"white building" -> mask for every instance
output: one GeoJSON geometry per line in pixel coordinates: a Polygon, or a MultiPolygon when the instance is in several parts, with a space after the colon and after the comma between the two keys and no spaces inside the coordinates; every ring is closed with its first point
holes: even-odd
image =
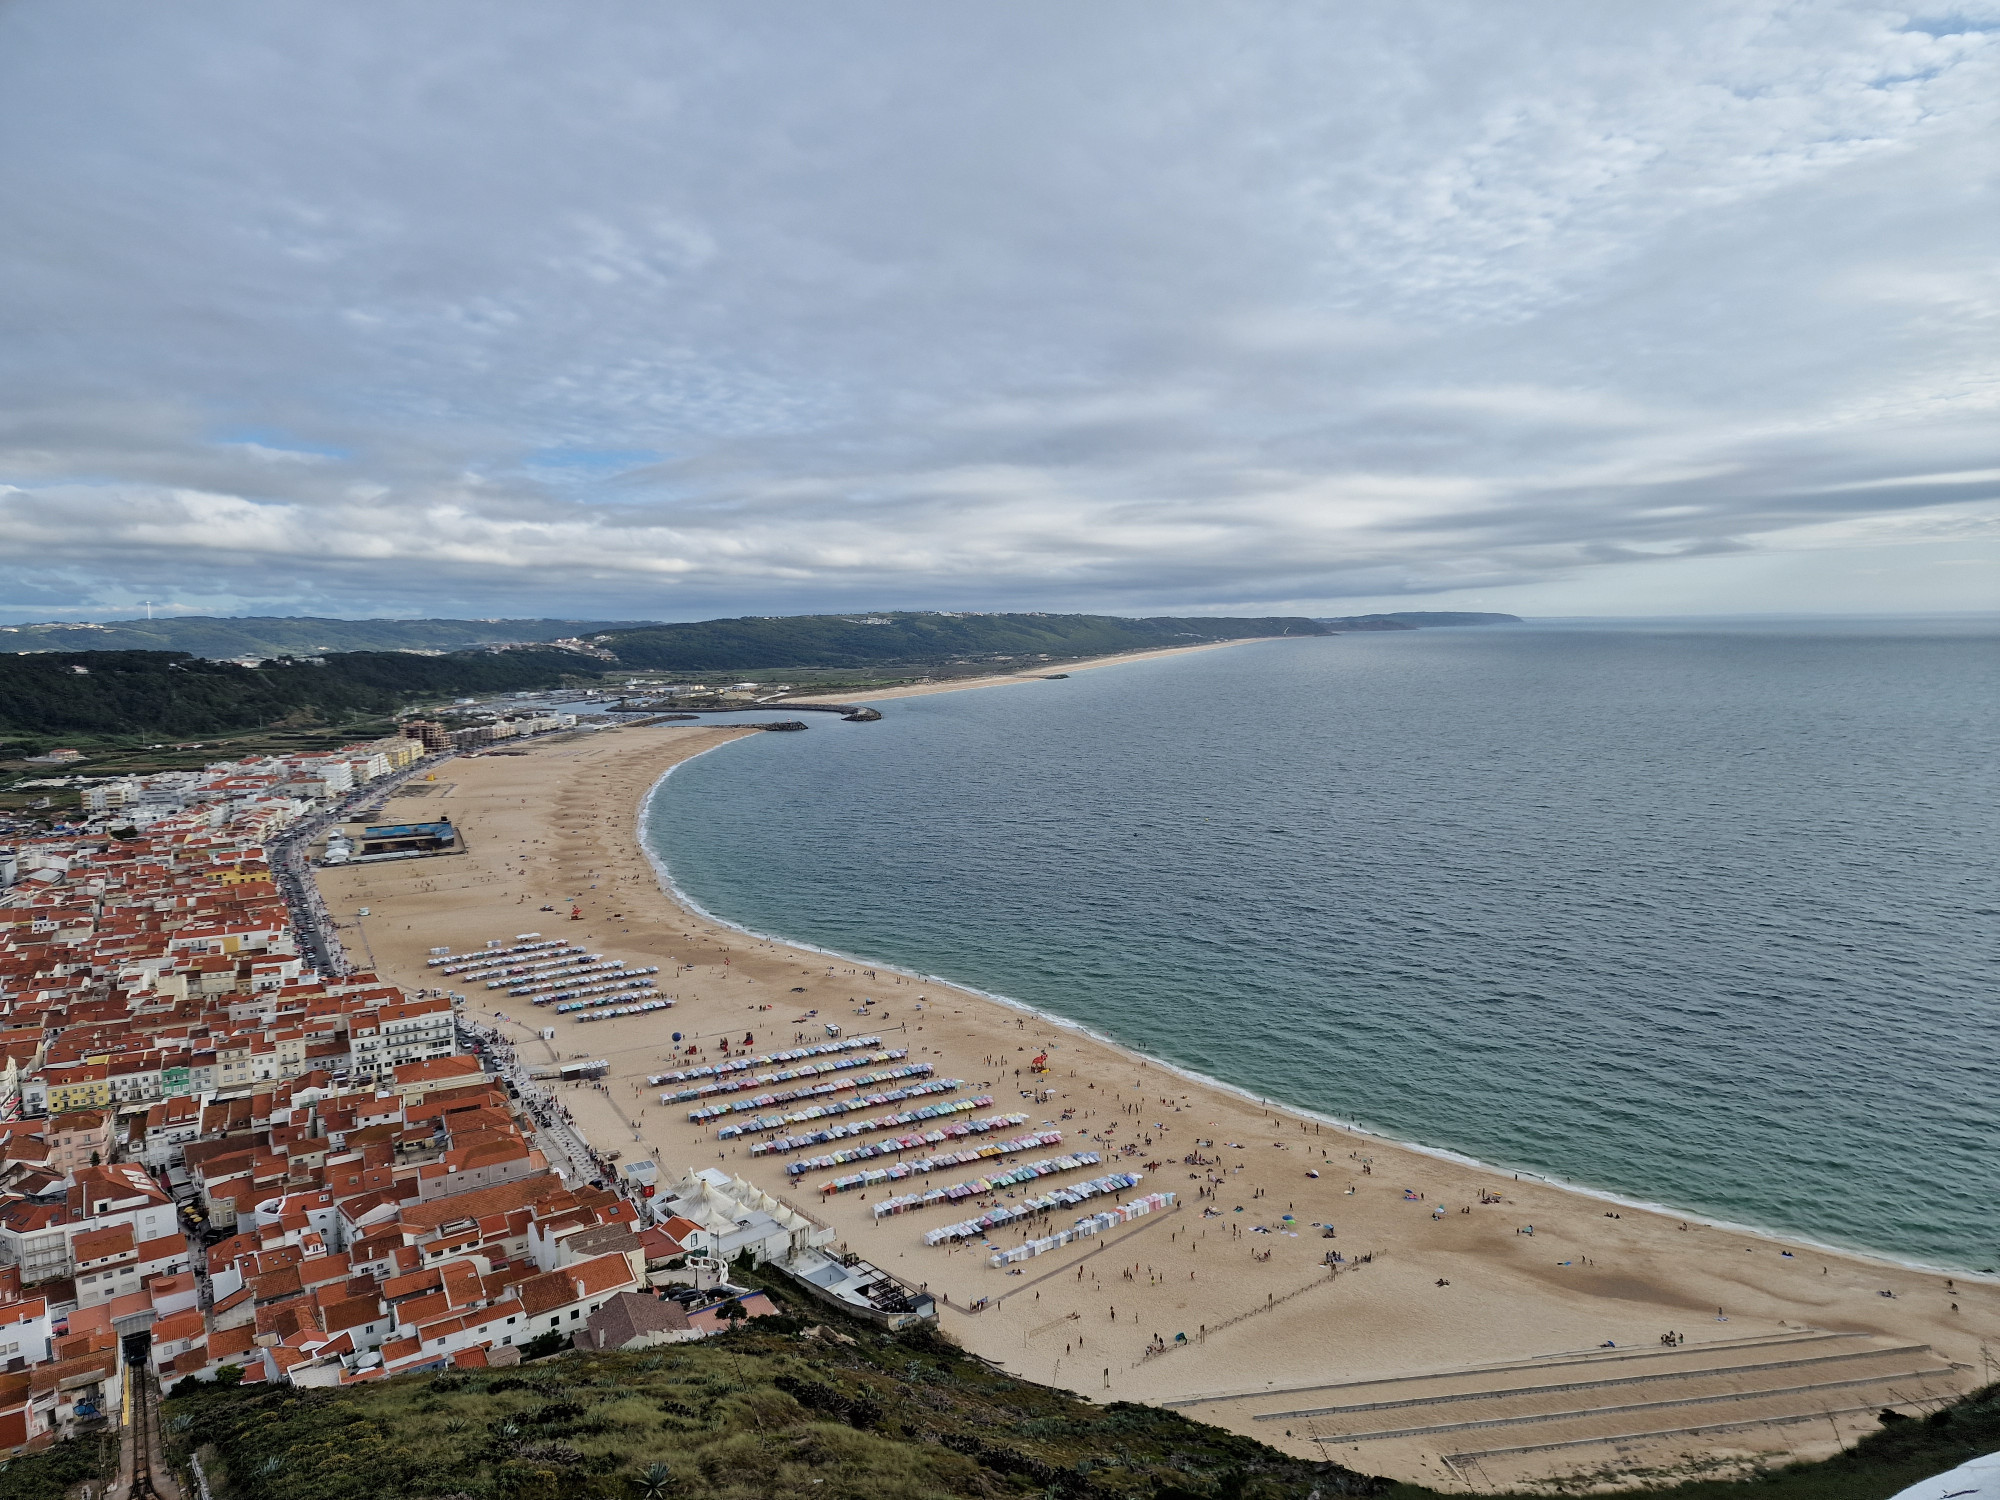
{"type": "Polygon", "coordinates": [[[647,1203],[660,1222],[676,1216],[694,1222],[715,1237],[711,1253],[726,1263],[748,1250],[755,1264],[786,1258],[791,1252],[832,1243],[836,1232],[744,1179],[711,1168],[689,1173],[647,1203]]]}

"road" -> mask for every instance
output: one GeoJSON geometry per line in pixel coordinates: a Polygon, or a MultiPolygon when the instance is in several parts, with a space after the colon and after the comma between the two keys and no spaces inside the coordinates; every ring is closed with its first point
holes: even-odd
{"type": "Polygon", "coordinates": [[[426,758],[405,769],[355,790],[342,800],[314,814],[266,841],[266,854],[274,879],[289,905],[301,955],[320,975],[342,978],[354,970],[337,932],[337,926],[313,881],[307,851],[322,833],[363,813],[363,809],[377,813],[396,789],[419,774],[431,774],[451,756],[426,758]]]}
{"type": "Polygon", "coordinates": [[[518,1060],[512,1043],[499,1029],[460,1013],[455,1017],[463,1046],[470,1040],[480,1043],[487,1066],[517,1091],[521,1103],[538,1126],[536,1142],[553,1165],[562,1170],[570,1183],[600,1182],[623,1190],[612,1165],[599,1157],[576,1127],[550,1080],[531,1078],[529,1068],[518,1060]]]}

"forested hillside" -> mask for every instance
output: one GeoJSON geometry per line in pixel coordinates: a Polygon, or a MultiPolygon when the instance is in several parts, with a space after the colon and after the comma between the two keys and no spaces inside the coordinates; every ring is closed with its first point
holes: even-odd
{"type": "Polygon", "coordinates": [[[1074,614],[954,614],[901,612],[879,615],[758,617],[650,626],[599,633],[591,637],[629,667],[687,672],[799,667],[857,667],[869,665],[1047,656],[1065,658],[1265,636],[1313,636],[1331,633],[1326,626],[1305,618],[1129,618],[1074,614]]]}
{"type": "Polygon", "coordinates": [[[173,652],[119,651],[0,655],[0,734],[24,737],[186,739],[275,724],[336,725],[350,719],[388,714],[418,698],[548,688],[570,679],[595,679],[604,664],[568,651],[533,649],[431,656],[397,652],[354,652],[326,657],[322,666],[279,658],[254,669],[173,652]]]}
{"type": "MultiPolygon", "coordinates": [[[[591,627],[575,622],[335,621],[293,620],[160,622],[159,632],[194,642],[192,649],[52,651],[22,647],[0,654],[0,735],[139,740],[189,738],[278,725],[329,725],[393,712],[417,698],[553,687],[567,680],[593,680],[618,669],[694,674],[801,669],[1033,665],[1088,656],[1261,637],[1328,635],[1334,627],[1304,618],[1128,618],[1090,615],[912,613],[758,617],[663,625],[591,627]],[[607,658],[536,647],[430,655],[411,650],[300,651],[250,667],[212,658],[251,639],[321,642],[330,635],[438,635],[524,626],[582,632],[607,658]]],[[[26,627],[1,640],[49,640],[43,627],[26,627]]],[[[92,639],[120,638],[139,627],[120,627],[117,636],[72,630],[92,639]]]]}
{"type": "Polygon", "coordinates": [[[1046,654],[1071,657],[1266,635],[1304,635],[1507,622],[1517,617],[1493,614],[1403,612],[1332,619],[1187,617],[1135,618],[1083,615],[894,612],[869,614],[750,617],[679,623],[545,619],[486,620],[349,620],[305,617],[195,617],[102,624],[58,623],[0,627],[0,652],[164,650],[223,660],[240,656],[372,651],[448,651],[494,643],[537,643],[576,637],[600,641],[632,667],[690,672],[814,666],[839,667],[1046,654]]]}

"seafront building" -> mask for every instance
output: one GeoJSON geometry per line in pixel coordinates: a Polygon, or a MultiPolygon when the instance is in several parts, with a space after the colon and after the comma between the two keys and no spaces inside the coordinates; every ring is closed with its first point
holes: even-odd
{"type": "MultiPolygon", "coordinates": [[[[410,735],[318,755],[218,763],[199,771],[100,782],[87,790],[83,821],[19,841],[0,858],[0,1457],[121,1420],[132,1361],[142,1360],[164,1386],[190,1378],[332,1386],[428,1368],[516,1363],[526,1347],[613,1347],[699,1337],[772,1307],[723,1283],[718,1254],[783,1254],[817,1233],[774,1203],[737,1203],[729,1185],[692,1181],[661,1195],[562,1146],[559,1166],[544,1152],[554,1100],[526,1078],[502,1079],[492,1040],[463,1024],[450,993],[406,990],[349,967],[287,845],[461,744],[415,725],[410,735]]],[[[550,714],[508,726],[508,735],[569,727],[550,714]]]]}

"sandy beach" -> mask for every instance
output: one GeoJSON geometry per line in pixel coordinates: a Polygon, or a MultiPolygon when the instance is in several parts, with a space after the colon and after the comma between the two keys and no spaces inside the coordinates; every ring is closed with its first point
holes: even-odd
{"type": "MultiPolygon", "coordinates": [[[[1712,1226],[1429,1155],[1201,1084],[1047,1019],[937,983],[750,936],[700,917],[667,894],[634,837],[639,805],[671,766],[755,730],[697,724],[607,730],[445,763],[423,796],[393,803],[396,816],[449,815],[466,836],[463,856],[320,871],[320,885],[351,952],[410,989],[442,984],[467,994],[469,1013],[508,1027],[525,1062],[607,1058],[607,1082],[568,1089],[564,1100],[598,1149],[654,1158],[669,1177],[702,1165],[738,1172],[833,1226],[847,1246],[946,1299],[943,1327],[966,1347],[1019,1373],[1101,1399],[1166,1403],[1294,1452],[1460,1490],[1607,1468],[1819,1455],[1873,1427],[1880,1406],[1902,1400],[1906,1411],[1992,1379],[1983,1345],[2000,1345],[2000,1287],[1712,1226]],[[1173,1209],[999,1270],[981,1241],[927,1248],[923,1232],[972,1214],[971,1201],[875,1219],[882,1197],[981,1176],[994,1162],[827,1196],[823,1184],[895,1156],[787,1177],[787,1154],[750,1155],[751,1135],[718,1140],[720,1120],[697,1126],[645,1076],[718,1060],[724,1043],[751,1056],[825,1039],[827,1022],[906,1053],[960,1088],[848,1116],[864,1120],[943,1099],[992,1097],[953,1121],[1022,1113],[1021,1125],[904,1154],[915,1157],[1048,1131],[1063,1142],[1005,1159],[1020,1162],[1095,1149],[1105,1163],[1047,1179],[1054,1186],[1118,1169],[1145,1173],[1136,1193],[1176,1192],[1173,1209]],[[527,930],[652,966],[675,1009],[588,1025],[425,968],[432,947],[462,953],[527,930]],[[675,1031],[702,1051],[675,1057],[675,1031]]],[[[900,688],[868,701],[1033,680],[1025,677],[900,688]]],[[[901,1135],[892,1129],[808,1149],[809,1155],[901,1135]]],[[[999,1250],[1021,1244],[1028,1230],[993,1232],[999,1250]]],[[[1039,1224],[1044,1235],[1085,1209],[1039,1224]]]]}

